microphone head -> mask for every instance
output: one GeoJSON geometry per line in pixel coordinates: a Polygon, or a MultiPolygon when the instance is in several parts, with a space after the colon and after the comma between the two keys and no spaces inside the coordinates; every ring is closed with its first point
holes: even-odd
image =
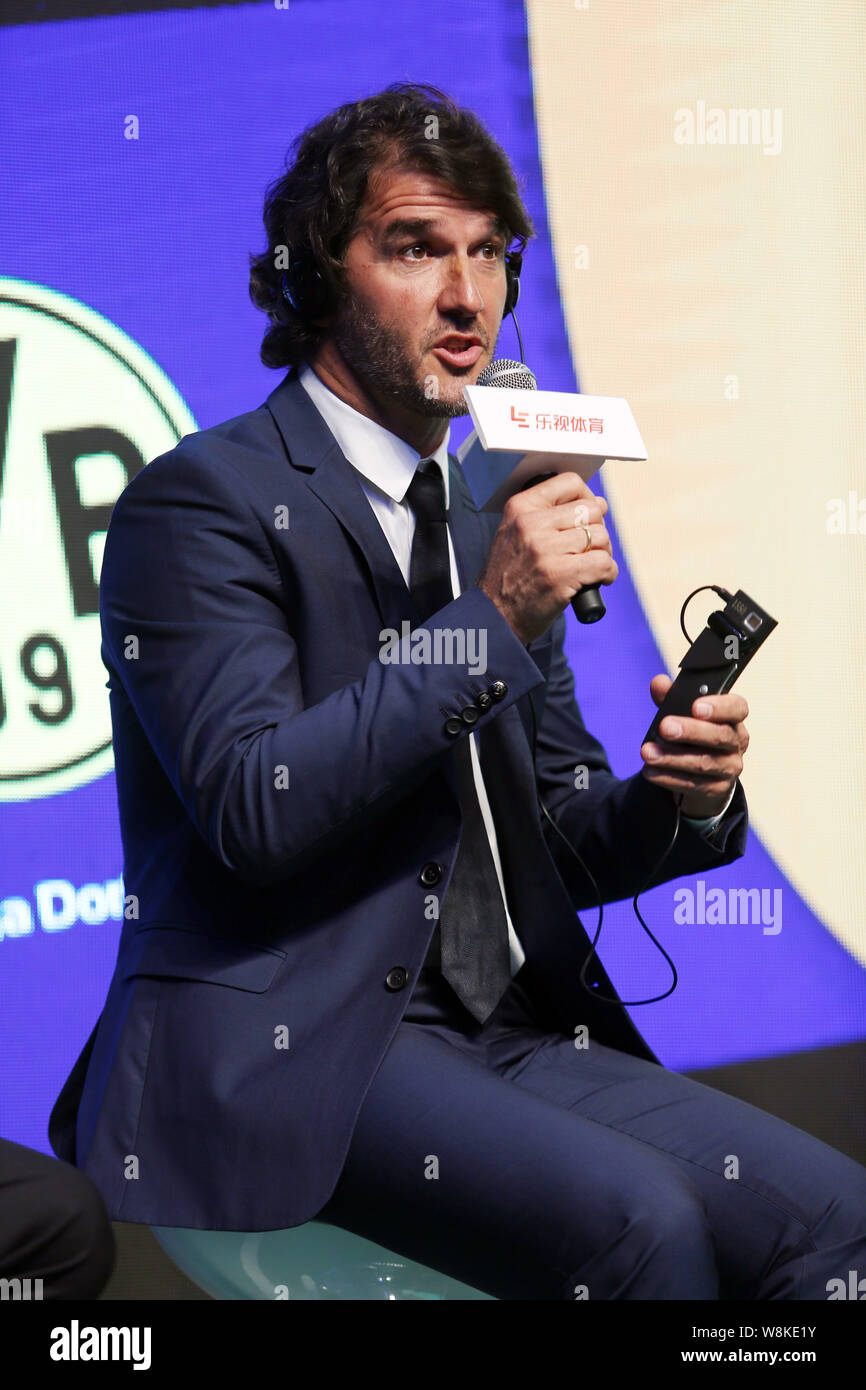
{"type": "Polygon", "coordinates": [[[509,359],[495,359],[478,374],[475,384],[484,387],[500,387],[527,390],[537,390],[537,381],[533,373],[525,364],[509,359]]]}

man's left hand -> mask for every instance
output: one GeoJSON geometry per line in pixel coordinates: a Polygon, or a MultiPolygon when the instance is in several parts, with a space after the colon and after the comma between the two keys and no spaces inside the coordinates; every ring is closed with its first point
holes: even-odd
{"type": "MultiPolygon", "coordinates": [[[[711,817],[722,810],[743,767],[743,756],[749,744],[749,735],[744,723],[749,711],[746,700],[739,694],[710,695],[697,699],[692,706],[692,717],[666,715],[660,726],[661,739],[641,746],[641,755],[644,760],[642,776],[668,789],[675,795],[683,793],[681,814],[696,818],[711,817]],[[660,755],[653,760],[647,755],[652,748],[658,748],[660,755]]],[[[650,691],[656,706],[660,706],[673,681],[666,675],[660,673],[651,680],[650,691]]]]}

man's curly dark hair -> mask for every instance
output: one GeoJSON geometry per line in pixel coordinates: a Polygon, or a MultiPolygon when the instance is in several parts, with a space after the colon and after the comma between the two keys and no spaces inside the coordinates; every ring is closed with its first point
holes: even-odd
{"type": "Polygon", "coordinates": [[[342,105],[306,129],[291,143],[285,172],[265,191],[264,222],[268,243],[265,253],[250,256],[250,298],[271,320],[260,349],[261,362],[270,367],[297,366],[309,359],[324,331],[295,311],[282,295],[281,281],[287,262],[312,261],[322,277],[328,302],[333,307],[343,299],[347,287],[342,258],[353,235],[372,170],[397,163],[440,179],[479,208],[491,211],[501,219],[507,247],[520,252],[535,234],[508,157],[477,116],[432,85],[398,82],[367,98],[342,105]]]}

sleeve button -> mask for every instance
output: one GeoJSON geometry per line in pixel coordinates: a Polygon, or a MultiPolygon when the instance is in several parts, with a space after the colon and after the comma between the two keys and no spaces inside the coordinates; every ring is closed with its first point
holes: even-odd
{"type": "Polygon", "coordinates": [[[504,681],[498,680],[493,682],[489,688],[489,693],[492,699],[496,701],[502,700],[507,693],[508,689],[507,685],[504,681]]]}
{"type": "Polygon", "coordinates": [[[454,736],[462,732],[465,727],[461,718],[453,716],[447,719],[444,726],[444,730],[449,736],[454,736]]]}
{"type": "Polygon", "coordinates": [[[469,705],[461,711],[461,719],[463,724],[471,726],[475,724],[479,717],[479,711],[476,705],[469,705]]]}

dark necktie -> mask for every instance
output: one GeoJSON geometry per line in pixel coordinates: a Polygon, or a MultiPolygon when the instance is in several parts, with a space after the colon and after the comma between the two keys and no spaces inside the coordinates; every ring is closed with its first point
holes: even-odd
{"type": "MultiPolygon", "coordinates": [[[[458,854],[425,964],[440,965],[443,976],[474,1018],[484,1024],[511,982],[510,954],[506,916],[502,896],[474,782],[469,741],[472,734],[465,735],[452,749],[463,822],[458,854]]],[[[454,599],[450,571],[443,478],[438,464],[434,459],[421,460],[406,495],[416,520],[410,565],[410,591],[422,622],[454,599]]]]}

